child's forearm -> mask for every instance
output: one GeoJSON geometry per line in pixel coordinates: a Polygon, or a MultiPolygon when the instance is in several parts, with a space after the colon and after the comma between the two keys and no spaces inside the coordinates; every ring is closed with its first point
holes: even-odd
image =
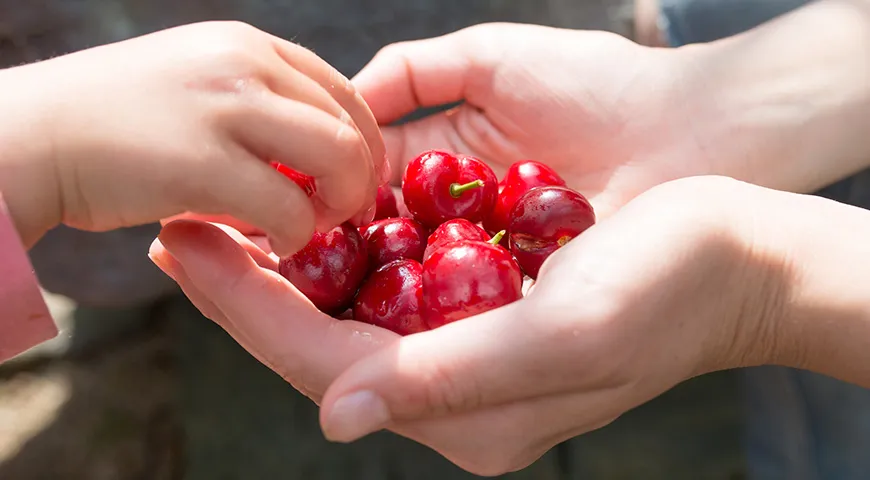
{"type": "Polygon", "coordinates": [[[38,75],[34,75],[33,67],[20,67],[0,71],[0,181],[0,363],[56,335],[57,329],[42,296],[35,273],[26,250],[49,229],[60,221],[58,209],[59,202],[52,157],[57,154],[51,122],[53,108],[45,90],[40,88],[38,75]]]}
{"type": "MultiPolygon", "coordinates": [[[[0,163],[0,192],[4,196],[11,218],[22,241],[28,248],[49,229],[60,222],[59,211],[60,200],[53,166],[54,156],[62,154],[55,142],[55,134],[52,122],[53,112],[56,108],[46,90],[40,87],[40,76],[36,65],[0,70],[0,163]]],[[[51,81],[63,81],[63,79],[51,79],[51,81]]]]}

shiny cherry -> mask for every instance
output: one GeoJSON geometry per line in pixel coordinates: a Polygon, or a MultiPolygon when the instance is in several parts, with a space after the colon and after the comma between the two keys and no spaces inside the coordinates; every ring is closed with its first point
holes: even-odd
{"type": "Polygon", "coordinates": [[[422,262],[423,256],[426,246],[428,231],[416,221],[408,218],[395,217],[376,221],[364,227],[360,227],[360,232],[365,241],[369,259],[369,269],[374,270],[385,264],[402,259],[410,259],[422,262]]]}
{"type": "Polygon", "coordinates": [[[368,259],[365,242],[356,229],[347,222],[325,233],[315,233],[311,241],[301,250],[292,256],[280,260],[278,272],[296,286],[318,309],[330,315],[342,314],[351,304],[354,296],[368,271],[368,259]]]}
{"type": "Polygon", "coordinates": [[[435,228],[445,221],[456,218],[464,218],[474,222],[479,222],[491,211],[496,199],[498,188],[498,181],[492,169],[482,161],[473,157],[462,155],[457,156],[441,150],[430,150],[420,155],[408,164],[403,178],[402,191],[405,203],[410,213],[421,223],[430,228],[435,228]]]}
{"type": "Polygon", "coordinates": [[[407,335],[424,331],[428,329],[421,315],[422,295],[422,266],[418,261],[405,259],[392,262],[382,266],[369,276],[360,289],[354,303],[353,312],[355,320],[385,328],[401,335],[407,335]]]}
{"type": "Polygon", "coordinates": [[[377,192],[376,203],[376,212],[373,220],[378,220],[400,216],[399,215],[396,198],[391,186],[388,184],[380,186],[377,192]]]}
{"type": "Polygon", "coordinates": [[[539,162],[527,160],[514,163],[509,168],[499,185],[499,193],[493,209],[490,214],[485,217],[483,223],[485,230],[491,234],[503,230],[508,230],[508,235],[505,239],[506,242],[509,236],[510,216],[512,209],[518,199],[532,188],[547,186],[565,186],[566,182],[552,168],[539,162]]]}
{"type": "Polygon", "coordinates": [[[277,162],[270,162],[271,166],[291,180],[295,182],[307,195],[308,197],[312,197],[316,191],[316,188],[314,178],[297,171],[277,162]]]}
{"type": "Polygon", "coordinates": [[[451,243],[437,250],[424,262],[422,278],[423,292],[423,316],[429,328],[434,329],[446,324],[504,306],[522,298],[523,277],[520,268],[507,250],[497,244],[504,232],[499,232],[490,242],[472,241],[463,241],[451,243]]]}
{"type": "Polygon", "coordinates": [[[510,234],[510,249],[527,276],[537,278],[540,267],[551,254],[594,224],[596,219],[593,207],[583,195],[567,187],[549,186],[532,188],[518,200],[511,213],[510,234]]]}
{"type": "Polygon", "coordinates": [[[479,226],[464,219],[453,219],[442,224],[428,237],[427,244],[423,257],[424,261],[430,257],[434,251],[448,244],[464,240],[481,241],[485,242],[490,240],[490,236],[479,226]]]}

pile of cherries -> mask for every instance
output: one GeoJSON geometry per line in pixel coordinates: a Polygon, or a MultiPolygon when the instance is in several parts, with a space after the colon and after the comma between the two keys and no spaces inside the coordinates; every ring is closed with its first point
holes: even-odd
{"type": "MultiPolygon", "coordinates": [[[[409,162],[403,178],[402,189],[405,205],[413,218],[400,217],[396,197],[388,184],[378,190],[375,221],[358,229],[346,223],[324,233],[316,233],[308,245],[291,257],[282,258],[278,270],[323,312],[337,317],[352,308],[353,319],[386,328],[402,335],[422,332],[503,306],[522,298],[524,274],[535,280],[542,264],[551,254],[595,223],[594,209],[583,195],[565,186],[565,182],[553,169],[532,160],[513,163],[500,183],[491,168],[478,158],[431,149],[409,162]]],[[[276,163],[272,165],[299,185],[310,196],[316,193],[313,179],[276,163]]]]}

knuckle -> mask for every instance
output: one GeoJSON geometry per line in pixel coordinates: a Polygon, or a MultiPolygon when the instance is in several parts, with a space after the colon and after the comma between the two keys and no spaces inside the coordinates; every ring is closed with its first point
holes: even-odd
{"type": "Polygon", "coordinates": [[[204,21],[193,25],[194,28],[199,29],[198,34],[208,34],[220,37],[248,37],[262,33],[259,29],[248,23],[237,20],[226,20],[224,21],[204,21]]]}
{"type": "MultiPolygon", "coordinates": [[[[356,184],[363,185],[368,184],[371,179],[372,171],[372,166],[366,154],[367,148],[365,141],[361,134],[353,125],[346,123],[342,123],[336,130],[334,141],[334,146],[339,169],[343,172],[351,172],[355,176],[356,184]]],[[[364,190],[360,189],[360,197],[353,200],[360,201],[365,194],[364,190]]]]}
{"type": "Polygon", "coordinates": [[[330,67],[329,72],[329,86],[339,96],[347,98],[353,98],[357,96],[357,91],[354,85],[346,76],[336,69],[330,67]]]}
{"type": "Polygon", "coordinates": [[[404,56],[404,53],[415,43],[412,41],[401,41],[399,42],[392,43],[383,47],[376,53],[375,58],[383,59],[400,58],[404,56]]]}
{"type": "Polygon", "coordinates": [[[468,455],[460,459],[454,460],[457,466],[475,475],[483,477],[495,477],[507,474],[517,470],[515,466],[515,460],[503,450],[499,449],[488,448],[484,451],[480,452],[476,452],[472,455],[468,455]]]}
{"type": "Polygon", "coordinates": [[[350,123],[341,121],[336,130],[334,142],[337,150],[343,160],[347,162],[354,162],[362,155],[365,144],[360,132],[350,123]]]}
{"type": "Polygon", "coordinates": [[[193,86],[208,90],[239,93],[244,91],[250,86],[261,81],[268,69],[262,53],[265,43],[257,38],[259,31],[254,27],[241,22],[214,22],[199,25],[184,38],[180,47],[184,50],[190,63],[199,67],[200,72],[209,72],[206,77],[197,82],[192,82],[193,86]]]}
{"type": "Polygon", "coordinates": [[[436,415],[456,413],[464,411],[472,410],[482,405],[482,400],[479,387],[472,380],[468,380],[469,376],[465,376],[466,380],[460,381],[450,372],[461,371],[432,364],[429,368],[424,382],[425,408],[431,413],[436,415]]]}

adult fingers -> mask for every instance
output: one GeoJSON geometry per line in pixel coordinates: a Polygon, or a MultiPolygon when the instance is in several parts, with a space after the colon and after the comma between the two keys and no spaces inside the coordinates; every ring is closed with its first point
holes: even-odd
{"type": "Polygon", "coordinates": [[[403,338],[350,368],[331,386],[324,399],[322,414],[324,430],[333,438],[350,440],[382,428],[389,423],[432,418],[554,394],[588,386],[602,389],[619,378],[608,378],[609,369],[589,373],[589,365],[600,365],[600,359],[588,358],[598,353],[594,332],[580,323],[561,322],[552,311],[547,322],[535,322],[531,319],[541,316],[541,306],[527,298],[508,306],[431,331],[403,338]]]}
{"type": "Polygon", "coordinates": [[[500,43],[492,24],[464,29],[445,35],[429,39],[396,43],[383,48],[353,79],[353,83],[366,101],[380,124],[389,124],[420,108],[444,105],[465,100],[474,102],[477,96],[486,94],[495,63],[501,50],[500,43]]]}
{"type": "Polygon", "coordinates": [[[265,357],[257,351],[254,345],[236,329],[231,320],[224,315],[211,300],[196,287],[186,274],[183,267],[165,248],[156,238],[149,250],[149,256],[160,269],[176,282],[193,305],[207,318],[215,322],[220,326],[253,356],[259,361],[269,366],[265,357]]]}
{"type": "Polygon", "coordinates": [[[160,234],[161,242],[183,267],[193,284],[230,319],[235,327],[267,361],[276,372],[302,390],[318,395],[322,394],[339,373],[358,360],[395,340],[398,336],[386,330],[352,321],[339,321],[320,312],[288,282],[277,273],[258,266],[240,245],[215,226],[198,222],[178,221],[166,226],[160,234]]]}
{"type": "Polygon", "coordinates": [[[261,236],[266,233],[260,228],[240,220],[228,215],[220,214],[206,215],[189,212],[179,214],[159,220],[162,227],[176,220],[193,220],[226,225],[246,235],[261,236]]]}
{"type": "MultiPolygon", "coordinates": [[[[495,476],[525,468],[558,443],[608,424],[629,408],[620,400],[626,396],[625,389],[598,389],[587,393],[569,393],[540,397],[493,407],[488,407],[438,418],[390,425],[390,430],[429,446],[462,468],[477,475],[495,476]]],[[[329,436],[334,440],[344,440],[329,436]]]]}
{"type": "Polygon", "coordinates": [[[214,224],[223,229],[234,239],[247,248],[247,243],[251,243],[267,254],[273,254],[273,250],[270,243],[263,230],[228,215],[206,215],[188,212],[177,215],[160,220],[161,227],[177,220],[189,220],[206,222],[214,224]]]}

